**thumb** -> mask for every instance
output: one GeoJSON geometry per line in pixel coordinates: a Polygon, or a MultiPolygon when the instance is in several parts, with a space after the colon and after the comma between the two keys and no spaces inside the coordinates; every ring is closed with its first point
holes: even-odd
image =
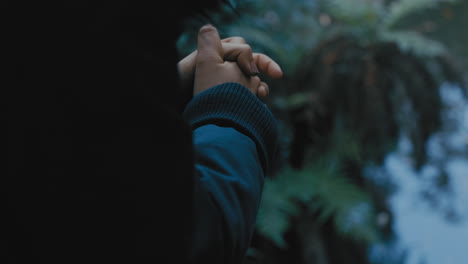
{"type": "Polygon", "coordinates": [[[197,60],[200,62],[223,63],[224,62],[223,57],[224,57],[222,45],[220,37],[218,32],[216,28],[210,25],[205,25],[199,30],[198,37],[198,48],[197,46],[198,53],[197,60]]]}

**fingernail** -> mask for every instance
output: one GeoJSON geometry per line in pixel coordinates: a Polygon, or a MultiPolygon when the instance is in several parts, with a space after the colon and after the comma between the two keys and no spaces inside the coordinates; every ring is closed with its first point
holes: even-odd
{"type": "Polygon", "coordinates": [[[250,64],[253,75],[258,75],[260,73],[256,65],[252,60],[250,63],[250,64]]]}

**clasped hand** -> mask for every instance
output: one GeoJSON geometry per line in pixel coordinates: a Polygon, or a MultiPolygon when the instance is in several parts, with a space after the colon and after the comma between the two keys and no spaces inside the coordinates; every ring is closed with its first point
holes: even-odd
{"type": "Polygon", "coordinates": [[[217,85],[228,82],[234,82],[239,83],[246,87],[254,94],[260,97],[266,97],[269,93],[269,85],[260,79],[259,73],[263,73],[274,79],[281,78],[283,73],[279,65],[267,55],[259,53],[254,53],[249,45],[240,37],[232,37],[221,40],[218,32],[216,28],[210,25],[205,25],[200,29],[198,34],[197,49],[178,63],[178,69],[183,89],[188,89],[193,86],[193,96],[217,85]]]}

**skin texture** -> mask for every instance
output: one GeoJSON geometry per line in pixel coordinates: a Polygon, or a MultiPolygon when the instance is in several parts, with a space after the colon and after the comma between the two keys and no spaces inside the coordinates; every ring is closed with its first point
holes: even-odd
{"type": "Polygon", "coordinates": [[[272,78],[281,78],[283,74],[281,68],[276,62],[266,55],[259,53],[253,53],[251,48],[242,37],[231,37],[221,40],[217,31],[212,25],[206,25],[200,29],[198,36],[198,45],[197,50],[193,52],[178,63],[178,68],[181,81],[184,89],[194,86],[193,96],[215,85],[225,82],[235,82],[240,83],[247,87],[251,92],[260,97],[264,97],[268,95],[269,91],[268,83],[262,82],[258,76],[260,73],[265,74],[272,78]]]}

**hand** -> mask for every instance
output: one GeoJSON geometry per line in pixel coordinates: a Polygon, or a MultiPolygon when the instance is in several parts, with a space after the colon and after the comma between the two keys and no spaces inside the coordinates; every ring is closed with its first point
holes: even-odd
{"type": "MultiPolygon", "coordinates": [[[[252,53],[251,46],[247,45],[244,39],[240,37],[232,37],[221,40],[221,51],[219,51],[219,46],[215,46],[219,56],[223,61],[236,62],[238,66],[246,76],[253,76],[258,75],[259,72],[267,74],[270,78],[281,78],[283,74],[279,65],[266,55],[258,53],[252,53]]],[[[179,62],[178,67],[183,89],[187,90],[192,89],[196,63],[197,61],[198,51],[196,50],[179,62]]],[[[268,95],[268,85],[264,82],[260,82],[258,89],[256,94],[261,97],[268,95]]],[[[215,34],[214,38],[215,42],[219,42],[219,36],[217,33],[216,29],[210,26],[206,26],[200,30],[199,41],[202,34],[204,30],[208,31],[213,30],[212,34],[215,34]]]]}

